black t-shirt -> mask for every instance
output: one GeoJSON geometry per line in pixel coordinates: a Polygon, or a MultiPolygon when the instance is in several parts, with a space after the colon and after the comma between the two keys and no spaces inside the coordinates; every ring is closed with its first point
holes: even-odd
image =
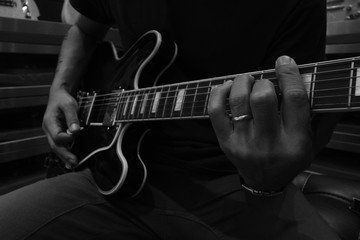
{"type": "MultiPolygon", "coordinates": [[[[82,14],[96,21],[116,25],[118,29],[125,51],[138,38],[147,31],[154,29],[167,34],[177,43],[179,52],[176,63],[191,80],[206,78],[273,68],[276,58],[282,55],[289,55],[299,64],[323,60],[325,55],[326,15],[325,0],[274,0],[247,1],[229,0],[224,1],[188,0],[179,1],[168,0],[71,0],[72,5],[82,14]]],[[[154,161],[195,170],[203,169],[207,171],[222,172],[234,171],[233,167],[221,151],[209,120],[188,120],[184,121],[170,121],[151,124],[153,130],[152,137],[157,140],[150,142],[154,161]]]]}

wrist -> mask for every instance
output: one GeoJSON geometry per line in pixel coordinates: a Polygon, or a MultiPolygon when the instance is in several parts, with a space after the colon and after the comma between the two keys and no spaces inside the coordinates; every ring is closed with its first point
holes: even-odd
{"type": "Polygon", "coordinates": [[[65,92],[73,96],[76,94],[76,91],[74,91],[75,87],[70,84],[64,82],[62,83],[58,83],[54,82],[51,87],[50,90],[50,94],[53,93],[61,92],[65,92]]]}

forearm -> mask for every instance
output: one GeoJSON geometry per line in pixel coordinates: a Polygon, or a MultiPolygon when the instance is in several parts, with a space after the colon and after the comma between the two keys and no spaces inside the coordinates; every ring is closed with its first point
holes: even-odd
{"type": "Polygon", "coordinates": [[[62,45],[60,53],[57,67],[54,80],[51,89],[53,91],[60,88],[65,90],[71,93],[75,92],[80,81],[82,75],[97,44],[99,40],[95,38],[89,36],[84,33],[77,25],[73,25],[69,30],[64,39],[62,45]]]}

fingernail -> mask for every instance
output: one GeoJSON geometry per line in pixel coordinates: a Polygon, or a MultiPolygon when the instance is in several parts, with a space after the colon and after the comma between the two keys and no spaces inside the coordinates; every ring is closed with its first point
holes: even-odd
{"type": "Polygon", "coordinates": [[[73,134],[70,130],[69,128],[68,130],[67,128],[66,133],[71,136],[73,134]]]}
{"type": "Polygon", "coordinates": [[[69,128],[72,133],[77,131],[78,129],[79,131],[79,127],[80,128],[78,124],[74,123],[72,124],[71,124],[70,128],[69,128]]]}
{"type": "Polygon", "coordinates": [[[276,66],[280,66],[290,64],[292,62],[292,58],[291,58],[288,56],[282,56],[278,58],[276,62],[276,66]]]}
{"type": "Polygon", "coordinates": [[[77,161],[75,159],[69,158],[71,159],[68,159],[71,164],[73,165],[77,165],[77,161]]]}
{"type": "Polygon", "coordinates": [[[73,168],[72,167],[69,163],[65,163],[65,168],[69,170],[73,168]]]}

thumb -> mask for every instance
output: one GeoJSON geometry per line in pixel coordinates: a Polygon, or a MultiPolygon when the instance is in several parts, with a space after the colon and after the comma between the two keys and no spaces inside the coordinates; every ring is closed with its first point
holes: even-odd
{"type": "Polygon", "coordinates": [[[80,126],[78,117],[77,112],[78,107],[76,102],[74,99],[70,99],[72,100],[70,101],[63,106],[62,109],[65,116],[67,127],[68,127],[68,131],[67,131],[70,135],[75,133],[79,131],[80,130],[80,126]]]}

